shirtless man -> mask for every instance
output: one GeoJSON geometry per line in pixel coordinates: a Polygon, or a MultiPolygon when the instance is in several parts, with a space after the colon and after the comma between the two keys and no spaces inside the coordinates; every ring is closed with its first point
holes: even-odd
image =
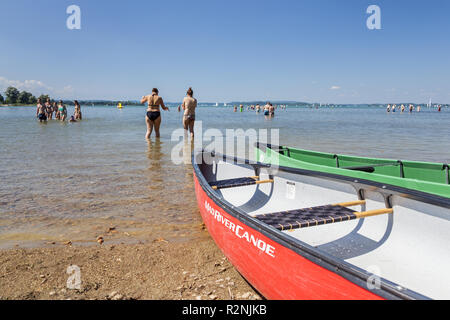
{"type": "Polygon", "coordinates": [[[275,110],[274,106],[270,103],[269,104],[269,114],[272,118],[274,116],[274,112],[275,110]]]}
{"type": "Polygon", "coordinates": [[[161,121],[160,106],[164,110],[168,111],[170,109],[165,106],[162,98],[158,94],[159,92],[157,88],[153,88],[151,95],[147,95],[141,98],[141,103],[148,103],[147,113],[145,118],[147,127],[146,139],[149,139],[154,127],[155,129],[155,133],[157,138],[161,137],[160,136],[159,128],[160,128],[161,121]]]}
{"type": "Polygon", "coordinates": [[[264,106],[263,111],[264,109],[264,114],[265,116],[269,116],[270,114],[270,104],[268,101],[267,104],[264,106]]]}
{"type": "Polygon", "coordinates": [[[187,96],[183,99],[182,107],[184,111],[183,120],[183,126],[185,130],[185,134],[187,134],[188,129],[189,131],[192,139],[194,136],[194,132],[195,114],[195,110],[197,106],[197,101],[193,96],[193,92],[192,88],[189,88],[187,92],[187,96]]]}
{"type": "Polygon", "coordinates": [[[38,99],[37,104],[37,106],[36,115],[40,122],[47,121],[46,111],[46,107],[41,103],[41,99],[38,99]]]}

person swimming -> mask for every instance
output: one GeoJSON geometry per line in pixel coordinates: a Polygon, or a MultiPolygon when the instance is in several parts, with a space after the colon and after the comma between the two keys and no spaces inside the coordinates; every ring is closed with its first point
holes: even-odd
{"type": "Polygon", "coordinates": [[[69,122],[77,122],[77,120],[76,120],[74,115],[73,114],[69,120],[69,122]]]}
{"type": "Polygon", "coordinates": [[[186,96],[183,100],[182,107],[184,111],[183,120],[183,125],[186,135],[188,130],[189,130],[192,139],[194,136],[194,132],[195,114],[195,110],[197,106],[197,101],[193,96],[194,93],[191,87],[187,90],[187,94],[186,96]]]}
{"type": "Polygon", "coordinates": [[[391,108],[390,104],[388,104],[386,110],[389,114],[390,111],[390,107],[391,108]]]}
{"type": "Polygon", "coordinates": [[[260,105],[258,103],[255,108],[257,114],[258,112],[259,114],[261,107],[260,109],[260,105]]]}
{"type": "Polygon", "coordinates": [[[38,99],[37,102],[36,116],[39,120],[40,122],[47,121],[46,108],[41,102],[41,99],[38,99]]]}
{"type": "Polygon", "coordinates": [[[145,118],[147,127],[146,139],[149,139],[154,127],[156,137],[159,138],[160,136],[160,130],[159,132],[161,122],[161,118],[160,107],[164,110],[169,111],[169,109],[164,104],[163,99],[159,96],[159,92],[157,88],[153,88],[151,95],[142,96],[141,103],[148,103],[147,113],[145,118]]]}

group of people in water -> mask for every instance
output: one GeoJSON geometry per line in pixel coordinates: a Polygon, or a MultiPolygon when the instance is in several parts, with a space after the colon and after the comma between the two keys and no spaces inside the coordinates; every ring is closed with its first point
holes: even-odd
{"type": "MultiPolygon", "coordinates": [[[[410,113],[411,113],[415,110],[418,112],[420,112],[421,108],[419,104],[416,108],[414,105],[410,104],[408,108],[410,113]]],[[[386,110],[388,113],[391,112],[396,112],[396,109],[397,107],[394,103],[392,106],[389,104],[388,103],[386,110]]],[[[403,113],[406,109],[406,107],[402,104],[399,108],[400,112],[402,112],[403,113]]]]}
{"type": "MultiPolygon", "coordinates": [[[[145,117],[147,128],[146,139],[149,139],[154,129],[156,137],[160,137],[160,131],[161,117],[160,108],[166,111],[170,111],[169,108],[164,105],[163,99],[159,96],[159,92],[157,88],[153,88],[151,95],[142,96],[141,103],[148,103],[147,112],[145,117]]],[[[178,107],[178,111],[184,110],[183,119],[183,126],[185,130],[186,136],[189,131],[191,138],[195,137],[194,135],[195,111],[197,106],[197,100],[193,97],[194,93],[191,87],[187,90],[186,96],[183,100],[182,105],[178,107]]]]}
{"type": "MultiPolygon", "coordinates": [[[[56,102],[52,102],[48,98],[43,104],[40,98],[37,102],[36,116],[40,122],[45,122],[53,119],[53,115],[55,116],[55,120],[66,121],[67,117],[67,109],[62,100],[57,103],[56,102]]],[[[75,109],[74,113],[69,120],[69,122],[75,122],[82,119],[81,107],[77,100],[74,101],[75,109]]]]}
{"type": "MultiPolygon", "coordinates": [[[[277,107],[272,105],[272,103],[268,102],[267,102],[265,106],[261,107],[258,103],[255,107],[255,105],[251,105],[247,107],[247,110],[252,110],[257,112],[255,113],[259,113],[260,111],[264,111],[263,112],[266,117],[274,117],[275,115],[275,110],[277,107]]],[[[243,112],[244,108],[244,107],[241,103],[240,108],[240,112],[243,112]]],[[[234,106],[234,112],[237,112],[237,106],[234,106]]],[[[283,106],[280,106],[281,109],[283,109],[283,106]]]]}
{"type": "MultiPolygon", "coordinates": [[[[162,98],[159,96],[159,92],[157,88],[153,88],[152,93],[141,98],[141,103],[147,103],[148,106],[145,118],[147,129],[145,137],[149,139],[154,129],[156,138],[160,137],[161,113],[160,107],[161,108],[166,111],[171,111],[165,105],[162,98]]],[[[185,130],[185,134],[190,133],[192,139],[194,136],[195,112],[197,105],[197,101],[194,97],[194,93],[191,86],[187,91],[182,103],[178,108],[178,112],[184,111],[182,123],[185,130]]],[[[258,103],[256,106],[252,105],[246,108],[258,112],[263,111],[266,117],[274,117],[276,108],[269,101],[263,108],[258,103]]],[[[240,111],[243,112],[244,106],[240,104],[240,111]]],[[[234,112],[237,112],[237,106],[234,106],[234,112]]],[[[280,106],[281,109],[286,108],[285,106],[280,106]]]]}
{"type": "MultiPolygon", "coordinates": [[[[409,113],[411,113],[414,111],[419,112],[421,111],[421,107],[420,105],[414,106],[413,104],[409,104],[408,109],[409,113]]],[[[397,106],[396,104],[390,105],[392,104],[388,104],[386,109],[387,113],[393,112],[394,114],[396,111],[397,106]]],[[[402,103],[402,105],[398,107],[401,113],[405,112],[406,110],[405,104],[404,106],[402,103]]],[[[441,112],[441,105],[438,105],[437,108],[438,112],[441,112]]]]}

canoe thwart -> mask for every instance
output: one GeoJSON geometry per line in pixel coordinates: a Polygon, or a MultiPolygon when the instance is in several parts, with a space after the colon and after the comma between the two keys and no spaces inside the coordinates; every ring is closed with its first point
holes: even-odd
{"type": "Polygon", "coordinates": [[[359,218],[363,218],[377,215],[384,214],[389,214],[393,213],[393,209],[391,208],[387,208],[383,209],[379,209],[362,212],[357,212],[355,213],[358,219],[359,218]]]}
{"type": "Polygon", "coordinates": [[[209,183],[214,190],[229,188],[239,187],[252,185],[266,183],[274,183],[273,179],[263,180],[258,180],[259,178],[258,176],[254,176],[252,177],[247,177],[230,179],[214,181],[210,182],[209,183]]]}
{"type": "Polygon", "coordinates": [[[350,207],[359,205],[363,205],[367,203],[366,202],[365,200],[355,200],[357,201],[345,202],[341,203],[333,204],[333,206],[337,206],[350,207]]]}
{"type": "MultiPolygon", "coordinates": [[[[340,222],[373,216],[382,214],[393,213],[393,209],[379,209],[362,212],[358,212],[341,205],[338,204],[334,205],[327,205],[273,213],[255,216],[255,218],[279,230],[290,230],[340,222]]],[[[356,201],[346,206],[350,206],[361,204],[363,200],[359,201],[356,201]]]]}

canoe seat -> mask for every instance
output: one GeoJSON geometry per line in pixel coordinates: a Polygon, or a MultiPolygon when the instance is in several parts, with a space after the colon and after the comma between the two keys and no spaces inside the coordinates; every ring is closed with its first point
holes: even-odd
{"type": "Polygon", "coordinates": [[[251,185],[265,183],[273,183],[273,179],[265,180],[259,180],[259,177],[255,176],[256,177],[246,177],[230,179],[214,181],[208,183],[212,186],[213,190],[229,188],[246,186],[251,185]]]}
{"type": "Polygon", "coordinates": [[[358,212],[346,207],[365,203],[362,201],[356,201],[347,203],[320,206],[272,213],[255,216],[255,218],[263,222],[280,230],[290,230],[327,224],[357,219],[387,213],[393,213],[393,209],[388,208],[368,211],[364,212],[358,212]]]}

